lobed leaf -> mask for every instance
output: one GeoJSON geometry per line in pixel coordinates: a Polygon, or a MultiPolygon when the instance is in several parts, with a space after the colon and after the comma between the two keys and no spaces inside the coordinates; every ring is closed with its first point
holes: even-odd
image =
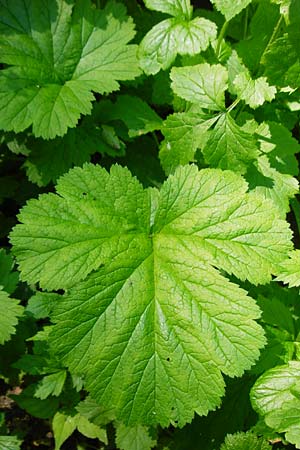
{"type": "Polygon", "coordinates": [[[75,168],[59,180],[56,194],[47,194],[29,202],[20,215],[21,224],[14,228],[11,237],[24,279],[39,283],[46,289],[70,288],[54,308],[51,316],[56,324],[50,335],[50,345],[57,356],[75,374],[84,377],[86,387],[101,405],[110,404],[115,410],[119,420],[130,426],[136,423],[167,425],[171,423],[181,426],[192,419],[194,412],[205,414],[219,404],[224,391],[224,383],[221,372],[231,376],[241,375],[259,357],[259,350],[264,344],[263,330],[254,322],[261,314],[254,301],[240,288],[226,279],[216,268],[255,283],[267,282],[291,247],[288,225],[279,219],[276,208],[258,196],[247,193],[247,185],[241,177],[231,172],[211,169],[198,170],[193,166],[180,167],[164,184],[160,192],[152,189],[144,190],[126,169],[113,165],[110,175],[100,167],[87,164],[83,169],[75,168]]]}
{"type": "Polygon", "coordinates": [[[85,0],[74,1],[60,0],[46,3],[42,0],[29,1],[19,0],[12,2],[1,0],[0,7],[1,62],[9,66],[0,71],[0,110],[5,110],[0,119],[0,128],[7,131],[21,132],[32,125],[34,135],[46,139],[64,135],[70,127],[75,127],[81,114],[90,114],[94,97],[91,91],[101,94],[111,92],[119,88],[118,80],[130,80],[139,75],[136,58],[136,46],[127,44],[134,36],[134,26],[131,19],[126,18],[123,7],[119,6],[118,13],[110,2],[104,10],[93,10],[89,1],[85,0]]]}
{"type": "Polygon", "coordinates": [[[197,65],[178,68],[176,67],[172,68],[170,76],[172,81],[171,87],[176,95],[190,102],[195,103],[201,108],[211,109],[215,111],[219,111],[225,109],[225,97],[224,93],[227,88],[228,74],[226,69],[219,64],[213,65],[206,63],[197,65]]]}

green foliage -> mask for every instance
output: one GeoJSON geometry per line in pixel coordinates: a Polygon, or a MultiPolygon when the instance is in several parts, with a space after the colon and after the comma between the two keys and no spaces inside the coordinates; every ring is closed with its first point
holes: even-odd
{"type": "Polygon", "coordinates": [[[211,0],[207,2],[183,0],[0,0],[0,385],[0,450],[43,448],[89,450],[93,448],[129,450],[246,450],[299,448],[300,283],[299,122],[300,106],[300,4],[298,0],[211,0]]]}
{"type": "Polygon", "coordinates": [[[233,435],[228,435],[225,440],[224,444],[221,446],[220,450],[266,450],[270,449],[268,442],[261,438],[259,438],[254,434],[250,432],[245,433],[237,433],[233,435]]]}
{"type": "Polygon", "coordinates": [[[20,132],[32,125],[34,135],[46,139],[64,135],[69,127],[75,127],[81,114],[89,114],[91,110],[91,103],[94,98],[91,91],[103,94],[117,90],[119,86],[118,80],[134,79],[139,73],[136,60],[136,46],[126,45],[135,35],[133,21],[126,18],[124,7],[111,3],[102,11],[93,11],[87,0],[80,0],[75,3],[64,0],[51,1],[45,4],[42,0],[27,2],[21,0],[11,3],[2,0],[0,4],[0,32],[2,37],[1,50],[1,62],[9,66],[1,71],[0,86],[0,106],[6,113],[1,116],[0,126],[2,130],[20,132]]]}
{"type": "Polygon", "coordinates": [[[0,449],[3,450],[20,450],[22,441],[17,438],[18,437],[10,436],[0,436],[0,449]]]}
{"type": "Polygon", "coordinates": [[[259,378],[252,389],[252,400],[254,408],[257,409],[264,418],[265,423],[271,428],[280,433],[284,432],[287,441],[295,444],[296,448],[300,448],[299,431],[300,405],[299,392],[299,369],[300,365],[299,361],[290,361],[288,365],[278,366],[268,371],[259,378]]]}

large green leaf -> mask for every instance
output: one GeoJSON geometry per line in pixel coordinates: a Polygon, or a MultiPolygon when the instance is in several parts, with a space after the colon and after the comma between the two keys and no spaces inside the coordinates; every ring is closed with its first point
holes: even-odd
{"type": "Polygon", "coordinates": [[[247,185],[241,177],[229,171],[207,169],[200,171],[194,166],[180,167],[164,184],[161,190],[150,189],[144,190],[126,169],[113,165],[110,175],[102,168],[86,164],[83,169],[75,168],[59,180],[56,194],[48,194],[29,202],[20,215],[21,224],[14,229],[11,237],[24,279],[48,289],[69,288],[63,299],[58,302],[51,315],[56,324],[50,336],[52,350],[72,371],[85,379],[86,388],[100,404],[114,406],[119,420],[131,425],[138,422],[182,425],[193,418],[194,411],[204,415],[219,404],[225,388],[221,372],[233,376],[241,375],[257,358],[264,341],[262,329],[253,321],[261,314],[254,301],[240,288],[226,279],[216,268],[256,283],[267,282],[291,247],[289,226],[277,217],[277,209],[259,196],[247,193],[247,185]]]}
{"type": "Polygon", "coordinates": [[[93,99],[92,91],[103,94],[120,88],[117,80],[134,79],[139,73],[136,58],[136,46],[127,44],[135,34],[132,20],[126,18],[124,7],[110,2],[104,10],[92,9],[89,0],[68,1],[64,0],[54,0],[46,3],[42,0],[17,0],[13,2],[0,0],[0,61],[10,66],[0,72],[0,109],[5,110],[5,114],[1,114],[0,128],[9,131],[20,132],[32,125],[34,135],[48,139],[64,135],[69,127],[75,127],[81,115],[90,113],[93,99]]]}

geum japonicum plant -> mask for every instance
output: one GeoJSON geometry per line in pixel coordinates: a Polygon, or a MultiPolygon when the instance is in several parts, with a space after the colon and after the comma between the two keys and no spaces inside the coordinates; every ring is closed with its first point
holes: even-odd
{"type": "MultiPolygon", "coordinates": [[[[5,363],[0,366],[0,373],[7,386],[21,385],[22,393],[11,398],[32,417],[52,426],[56,450],[72,445],[87,449],[94,438],[102,448],[139,449],[186,449],[259,450],[289,443],[300,449],[299,350],[299,250],[293,250],[291,222],[297,247],[300,221],[298,199],[298,130],[300,54],[299,40],[300,6],[296,0],[213,0],[205,10],[187,0],[153,0],[120,2],[79,0],[0,0],[0,89],[2,169],[15,165],[17,175],[2,177],[1,203],[14,194],[17,207],[22,207],[8,239],[13,253],[0,252],[0,342],[5,363]],[[13,256],[18,264],[19,276],[15,270],[13,256]]],[[[25,432],[16,431],[5,416],[0,424],[0,447],[16,449],[28,444],[25,432]]]]}

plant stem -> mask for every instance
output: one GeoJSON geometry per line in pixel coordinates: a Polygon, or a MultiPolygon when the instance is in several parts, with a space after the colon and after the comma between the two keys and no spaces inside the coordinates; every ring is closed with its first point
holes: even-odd
{"type": "Polygon", "coordinates": [[[218,59],[220,55],[220,52],[222,41],[226,33],[229,23],[228,21],[225,21],[221,29],[220,33],[218,37],[216,48],[216,50],[215,52],[218,59]]]}
{"type": "Polygon", "coordinates": [[[96,3],[97,9],[101,9],[101,0],[96,0],[96,3]]]}
{"type": "Polygon", "coordinates": [[[244,24],[243,39],[245,40],[247,36],[248,28],[249,12],[249,7],[247,7],[245,11],[245,20],[244,24]]]}
{"type": "Polygon", "coordinates": [[[240,102],[241,100],[238,98],[227,108],[227,112],[229,112],[233,110],[240,102]]]}
{"type": "Polygon", "coordinates": [[[290,201],[291,208],[293,212],[297,225],[299,233],[300,233],[300,205],[297,199],[295,198],[291,198],[290,201]]]}
{"type": "Polygon", "coordinates": [[[156,144],[158,149],[159,149],[160,144],[159,143],[158,139],[154,131],[151,133],[154,140],[156,144]]]}
{"type": "Polygon", "coordinates": [[[262,64],[262,62],[265,55],[269,48],[276,38],[281,25],[283,20],[284,20],[282,15],[280,15],[280,18],[279,18],[271,36],[260,58],[259,63],[259,68],[262,64]]]}

